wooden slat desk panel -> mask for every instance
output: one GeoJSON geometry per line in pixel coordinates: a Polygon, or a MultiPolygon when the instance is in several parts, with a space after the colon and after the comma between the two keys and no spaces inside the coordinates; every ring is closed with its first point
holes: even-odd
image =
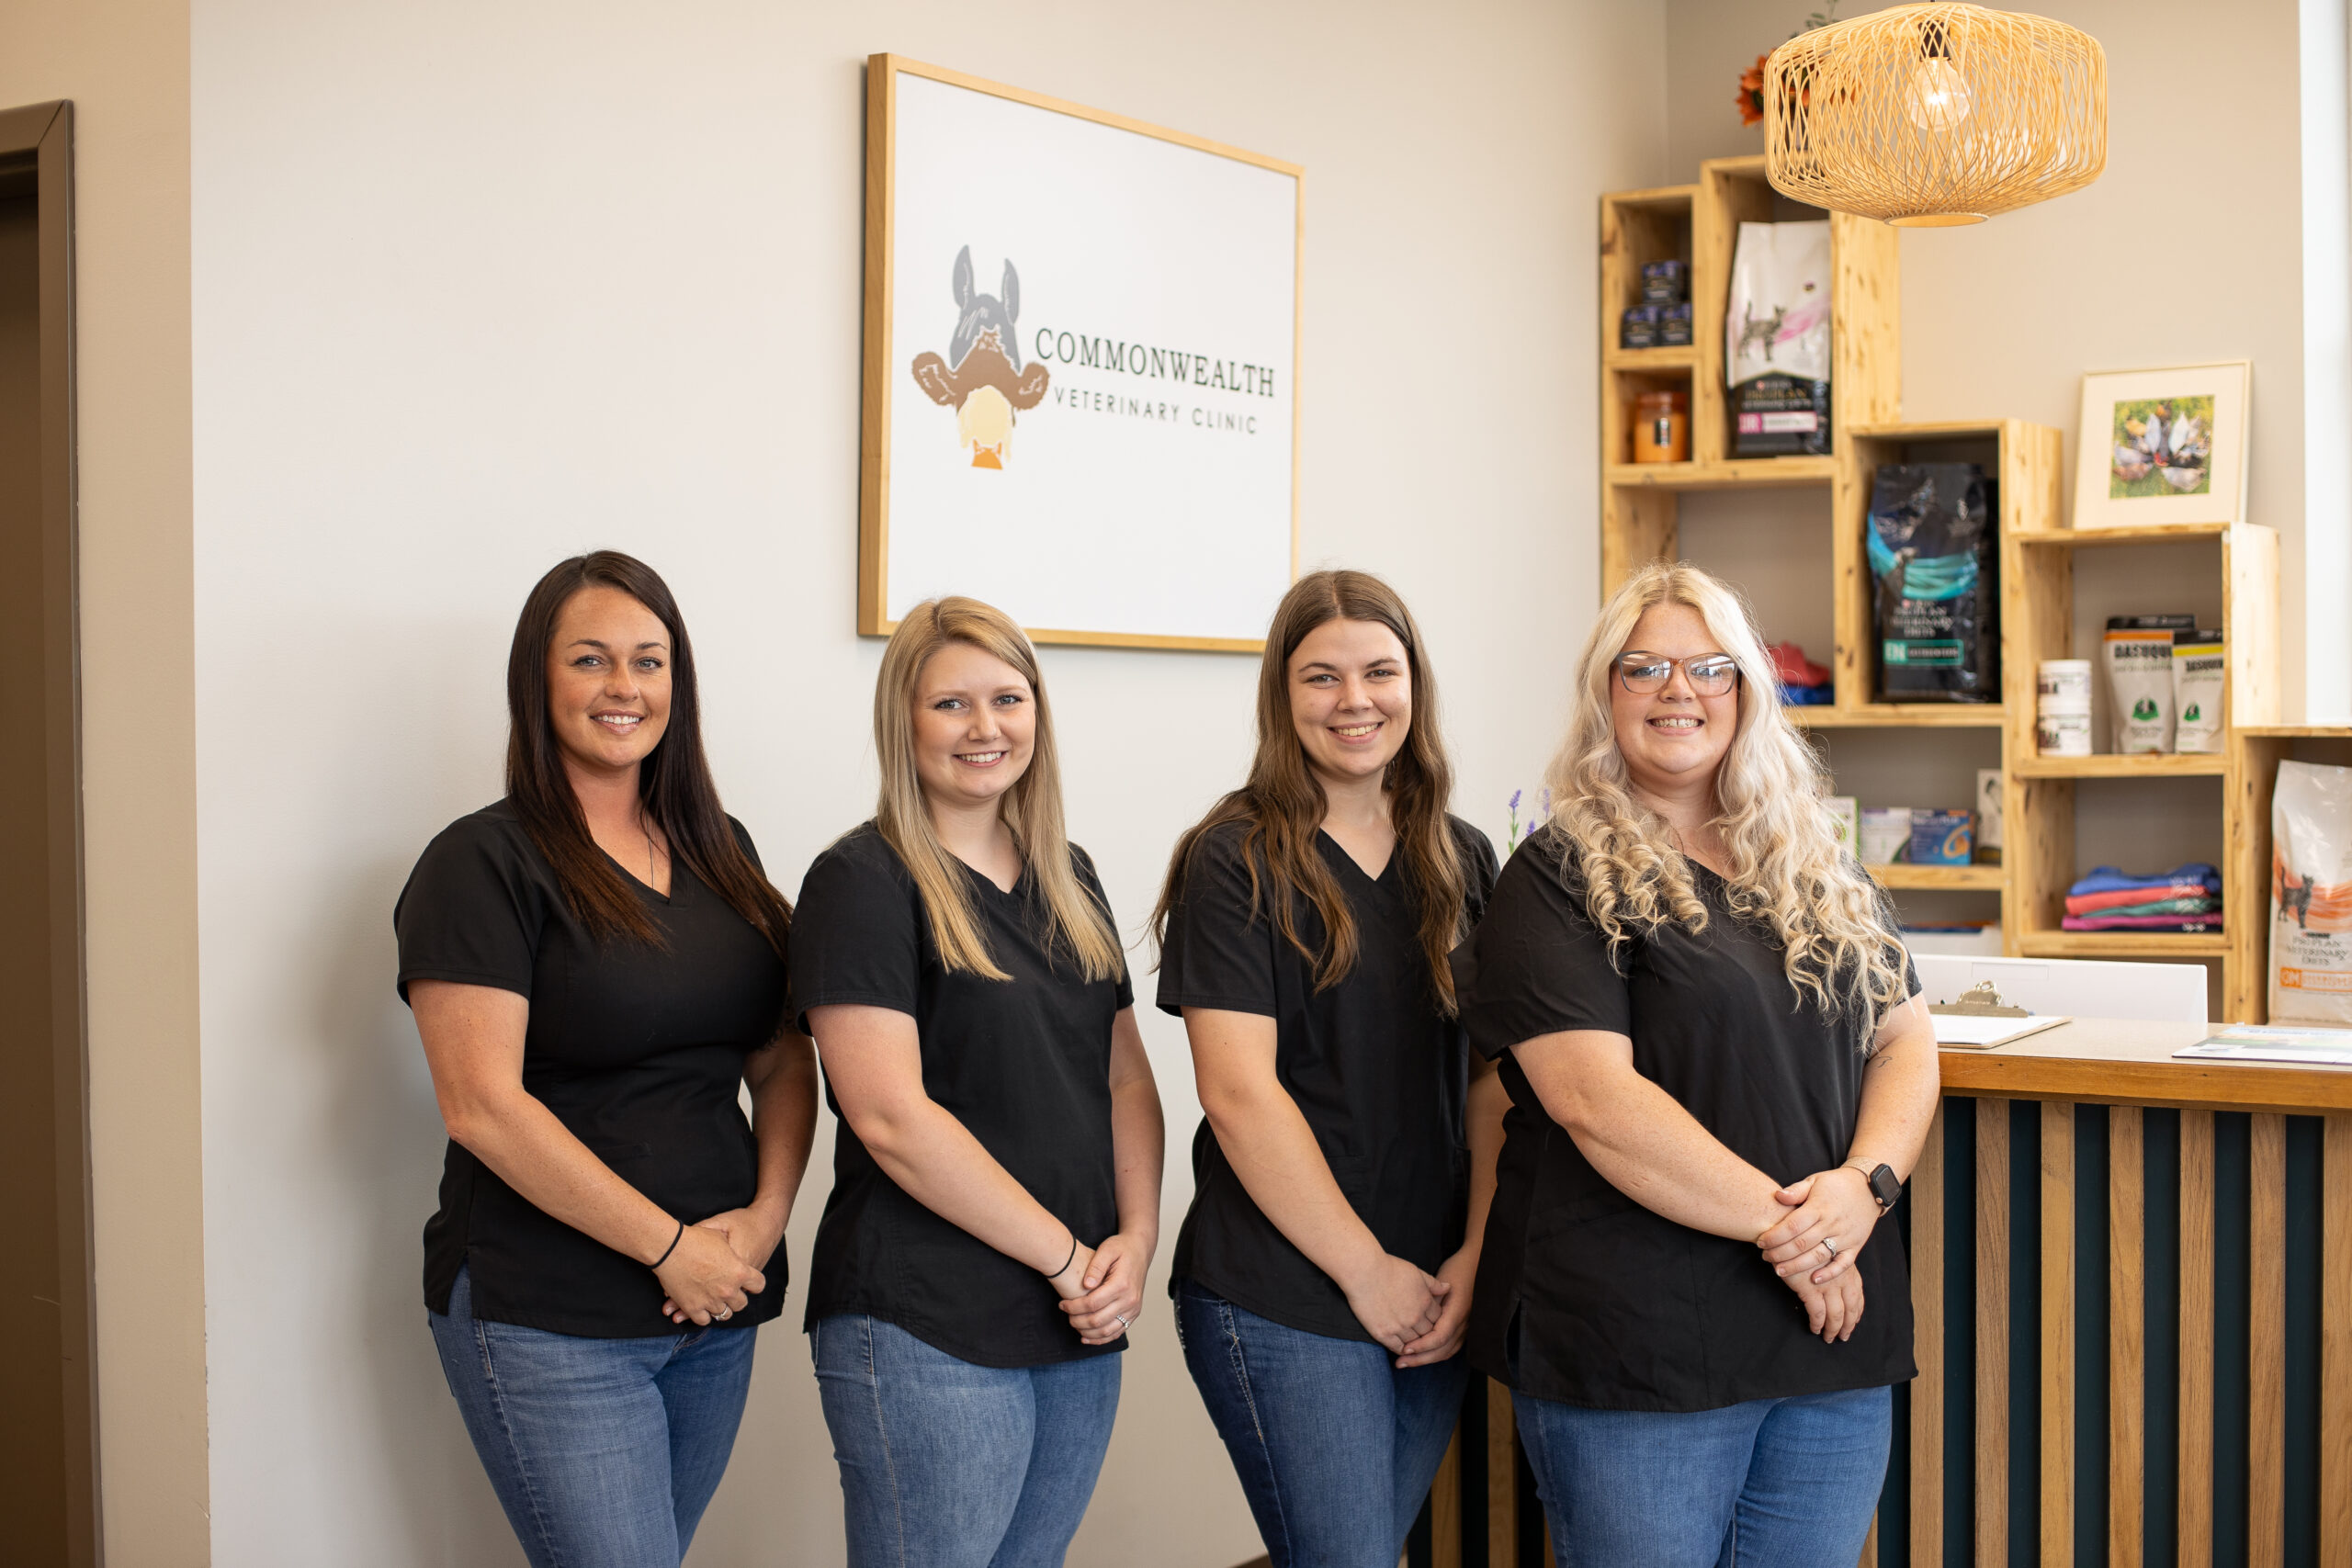
{"type": "MultiPolygon", "coordinates": [[[[2080,1020],[1994,1051],[1943,1051],[1939,1064],[1947,1100],[1905,1201],[1920,1378],[1908,1387],[1909,1428],[1894,1438],[1908,1469],[1905,1529],[1874,1530],[1865,1568],[2007,1562],[2013,1517],[2041,1564],[2074,1563],[2075,1541],[2099,1531],[2112,1568],[2225,1562],[2352,1568],[2352,1069],[2178,1060],[2171,1055],[2219,1026],[2080,1020]],[[2319,1322],[2316,1365],[2295,1363],[2282,1308],[2297,1213],[2288,1205],[2289,1133],[2300,1124],[2319,1148],[2320,1179],[2307,1200],[2321,1211],[2319,1256],[2301,1262],[2307,1294],[2315,1270],[2319,1322]],[[2231,1479],[2245,1533],[2214,1545],[2217,1307],[2242,1310],[2244,1462],[2231,1479]],[[2152,1407],[2161,1417],[2174,1475],[2163,1533],[2179,1551],[2153,1554],[2146,1538],[2152,1407]],[[2286,1472],[2296,1463],[2317,1469],[2316,1523],[2290,1556],[2286,1472]],[[2036,1141],[2031,1252],[2009,1241],[2029,1221],[2009,1203],[2025,1177],[2012,1134],[2036,1141]],[[2022,1396],[2008,1363],[2011,1323],[2032,1325],[2041,1372],[2022,1396]],[[2243,1202],[2216,1208],[2217,1134],[2233,1127],[2243,1202]],[[2316,1385],[2315,1453],[2290,1451],[2287,1409],[2316,1385]],[[2106,1502],[2088,1521],[2074,1494],[2086,1445],[2106,1483],[2106,1502]],[[1952,1399],[1976,1413],[1976,1449],[1947,1452],[1945,1415],[1952,1399]],[[2157,1281],[2143,1243],[2154,1214],[2179,1250],[2157,1281]],[[2107,1342],[2075,1337],[2083,1291],[2104,1296],[2107,1342]],[[1946,1350],[1976,1345],[1985,1343],[1968,1385],[1946,1389],[1946,1350]],[[2077,1368],[2086,1359],[2109,1373],[2104,1401],[2077,1399],[2077,1368]],[[2041,1460],[2013,1496],[2010,1444],[2031,1440],[2041,1460]],[[1947,1180],[1976,1186],[1974,1213],[1946,1213],[1947,1180]],[[2039,1287],[2021,1301],[2010,1269],[2030,1256],[2039,1287]],[[2216,1241],[2244,1255],[2243,1273],[2217,1276],[2216,1241]],[[1953,1100],[1965,1100],[1967,1140],[1945,1141],[1953,1100]],[[1964,1301],[1946,1294],[1955,1267],[1974,1277],[1964,1301]],[[1971,1498],[1953,1535],[1945,1528],[1958,1488],[1971,1498]],[[2155,1325],[2145,1320],[2151,1299],[2177,1303],[2155,1325]],[[2092,1218],[2105,1221],[2105,1257],[2082,1250],[2098,1245],[2092,1218]],[[2151,1364],[2176,1369],[2160,1387],[2147,1385],[2151,1364]],[[2040,1101],[2012,1121],[2010,1101],[2040,1101]]],[[[1542,1564],[1550,1558],[1520,1483],[1507,1390],[1480,1379],[1486,1395],[1474,1464],[1456,1449],[1439,1482],[1429,1546],[1415,1544],[1418,1565],[1542,1564]],[[1462,1495],[1474,1477],[1485,1497],[1462,1495]]]]}

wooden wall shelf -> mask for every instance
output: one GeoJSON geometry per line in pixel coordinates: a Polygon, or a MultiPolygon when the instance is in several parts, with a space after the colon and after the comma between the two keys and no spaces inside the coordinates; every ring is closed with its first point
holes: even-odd
{"type": "Polygon", "coordinates": [[[2226,754],[2135,753],[2132,754],[2103,753],[2076,757],[2027,755],[2012,758],[2008,771],[2018,777],[2064,779],[2222,776],[2227,773],[2229,761],[2226,754]]]}
{"type": "Polygon", "coordinates": [[[2218,523],[2158,526],[2132,526],[2078,530],[2071,528],[2042,528],[2017,530],[2011,536],[2021,545],[2038,547],[2088,547],[2185,542],[2222,537],[2231,525],[2218,523]]]}
{"type": "Polygon", "coordinates": [[[2027,957],[2135,959],[2192,957],[2227,954],[2229,937],[2226,922],[2223,932],[2095,931],[2040,931],[2020,933],[2013,942],[2020,955],[2027,957]]]}
{"type": "Polygon", "coordinates": [[[1966,890],[2000,892],[2004,886],[2004,868],[1997,864],[1954,866],[1899,863],[1867,867],[1872,876],[1883,886],[1895,890],[1966,890]]]}
{"type": "Polygon", "coordinates": [[[1793,706],[1783,709],[1792,723],[1802,728],[2000,728],[2006,724],[2006,708],[1999,705],[1968,704],[1917,704],[1910,705],[1859,704],[1851,707],[1820,706],[1793,706]]]}
{"type": "Polygon", "coordinates": [[[2005,864],[1989,868],[1881,867],[1874,874],[1894,890],[1999,893],[2005,942],[2013,955],[2220,961],[2224,1017],[2260,1020],[2267,933],[2269,794],[2278,761],[2298,755],[2352,764],[2352,728],[2279,726],[2276,532],[2248,524],[2078,530],[2064,525],[2060,431],[2016,420],[1904,422],[1901,418],[1900,276],[1895,231],[1842,214],[1828,214],[1832,248],[1832,452],[1829,456],[1734,460],[1723,381],[1728,277],[1739,222],[1804,215],[1776,205],[1758,157],[1709,161],[1696,184],[1606,196],[1601,204],[1600,310],[1603,344],[1615,344],[1621,310],[1638,301],[1641,264],[1671,257],[1690,264],[1694,337],[1691,345],[1601,355],[1601,584],[1604,596],[1645,561],[1679,555],[1681,496],[1697,492],[1828,490],[1834,705],[1785,710],[1804,730],[1998,729],[2004,768],[2005,864]],[[2040,758],[2035,740],[2035,670],[2040,660],[2096,655],[2074,645],[2075,552],[2154,544],[2197,546],[2175,558],[2221,587],[2231,667],[2225,706],[2228,739],[2222,754],[2040,758]],[[1875,703],[1877,651],[1865,530],[1876,467],[1901,461],[1979,461],[1999,480],[2003,702],[1983,705],[1875,703]],[[2077,875],[2074,826],[2078,783],[2210,777],[2222,781],[2224,933],[2068,932],[2061,929],[2065,891],[2077,875]],[[1691,460],[1673,465],[1633,465],[1627,438],[1632,399],[1660,388],[1687,390],[1691,412],[1691,460]]]}

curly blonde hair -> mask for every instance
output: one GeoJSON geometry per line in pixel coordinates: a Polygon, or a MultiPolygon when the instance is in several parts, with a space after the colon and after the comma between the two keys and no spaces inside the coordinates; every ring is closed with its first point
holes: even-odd
{"type": "Polygon", "coordinates": [[[1728,907],[1733,917],[1760,925],[1783,948],[1785,971],[1799,1000],[1879,1023],[1907,994],[1907,979],[1886,896],[1839,846],[1826,807],[1827,771],[1781,712],[1774,667],[1747,608],[1732,589],[1696,567],[1661,560],[1639,570],[1606,604],[1579,658],[1570,730],[1547,771],[1565,882],[1582,890],[1589,918],[1608,942],[1613,963],[1631,941],[1672,922],[1693,934],[1705,931],[1711,917],[1672,830],[1634,793],[1615,734],[1610,694],[1614,665],[1644,612],[1662,604],[1690,607],[1740,671],[1736,729],[1715,780],[1716,828],[1729,854],[1728,907]]]}

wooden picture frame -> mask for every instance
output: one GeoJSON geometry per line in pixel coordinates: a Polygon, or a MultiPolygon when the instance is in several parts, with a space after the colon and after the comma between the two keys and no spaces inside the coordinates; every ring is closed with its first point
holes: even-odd
{"type": "Polygon", "coordinates": [[[868,60],[858,632],[885,637],[910,604],[937,593],[967,593],[1000,605],[1038,642],[1258,652],[1273,605],[1296,574],[1303,212],[1299,165],[885,52],[868,60]]]}
{"type": "Polygon", "coordinates": [[[2245,520],[2250,361],[2085,375],[2082,385],[2073,526],[2077,529],[2235,524],[2245,520]]]}

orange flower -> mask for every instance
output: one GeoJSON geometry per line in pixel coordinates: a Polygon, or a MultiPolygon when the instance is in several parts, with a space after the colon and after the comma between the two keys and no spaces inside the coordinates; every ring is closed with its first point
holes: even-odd
{"type": "Polygon", "coordinates": [[[1743,128],[1753,126],[1761,122],[1765,117],[1762,93],[1765,65],[1769,55],[1759,54],[1753,66],[1741,74],[1737,100],[1743,128]]]}

